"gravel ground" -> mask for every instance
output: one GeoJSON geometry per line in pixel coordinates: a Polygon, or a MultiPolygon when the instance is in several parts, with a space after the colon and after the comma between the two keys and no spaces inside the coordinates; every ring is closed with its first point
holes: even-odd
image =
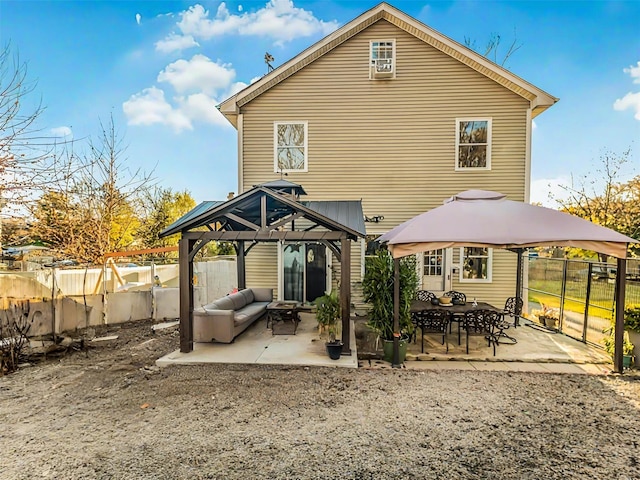
{"type": "Polygon", "coordinates": [[[264,366],[212,365],[156,369],[154,359],[178,347],[178,337],[175,329],[152,333],[148,322],[97,333],[119,335],[116,341],[47,361],[0,378],[0,470],[2,479],[54,478],[59,479],[316,479],[333,478],[356,479],[601,479],[640,479],[640,453],[638,449],[640,381],[634,377],[485,372],[302,368],[264,366]]]}

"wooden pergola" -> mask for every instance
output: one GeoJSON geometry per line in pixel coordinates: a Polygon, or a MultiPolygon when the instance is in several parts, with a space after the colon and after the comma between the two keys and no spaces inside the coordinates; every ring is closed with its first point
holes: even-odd
{"type": "Polygon", "coordinates": [[[362,210],[360,202],[325,202],[333,208],[317,208],[322,202],[300,202],[299,195],[305,193],[301,186],[282,180],[260,185],[225,202],[203,202],[160,233],[160,238],[181,232],[179,244],[180,352],[187,353],[193,350],[193,312],[194,306],[193,283],[193,258],[210,241],[233,242],[237,256],[237,271],[238,289],[246,288],[245,258],[255,245],[262,242],[284,242],[288,241],[321,243],[331,250],[341,265],[340,284],[340,297],[342,329],[343,354],[351,355],[350,340],[351,267],[351,242],[365,236],[362,210]]]}

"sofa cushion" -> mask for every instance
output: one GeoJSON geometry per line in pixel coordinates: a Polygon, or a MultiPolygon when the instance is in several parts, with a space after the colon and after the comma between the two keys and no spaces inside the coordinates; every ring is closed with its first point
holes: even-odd
{"type": "Polygon", "coordinates": [[[228,298],[233,302],[233,309],[235,310],[239,310],[245,306],[247,304],[245,296],[240,292],[239,292],[232,294],[227,297],[228,298]]]}
{"type": "Polygon", "coordinates": [[[256,316],[266,312],[266,303],[262,302],[255,302],[248,305],[236,312],[236,316],[239,314],[243,314],[251,316],[256,316]]]}
{"type": "Polygon", "coordinates": [[[251,288],[254,296],[254,301],[259,302],[266,302],[268,303],[273,301],[273,288],[256,287],[251,288]]]}
{"type": "Polygon", "coordinates": [[[215,307],[211,309],[230,310],[235,310],[234,304],[232,300],[229,296],[228,296],[217,300],[211,304],[207,306],[205,306],[205,310],[208,306],[215,307]]]}
{"type": "Polygon", "coordinates": [[[246,290],[241,290],[239,293],[243,295],[245,298],[245,305],[248,305],[254,302],[254,295],[252,290],[250,289],[244,289],[246,290]]]}
{"type": "Polygon", "coordinates": [[[236,326],[244,323],[252,319],[254,317],[253,316],[247,313],[237,312],[234,316],[234,325],[236,326]]]}

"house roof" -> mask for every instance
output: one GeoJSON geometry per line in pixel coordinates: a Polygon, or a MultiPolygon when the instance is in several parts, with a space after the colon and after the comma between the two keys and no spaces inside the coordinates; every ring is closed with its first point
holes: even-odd
{"type": "Polygon", "coordinates": [[[274,180],[259,185],[276,190],[292,191],[299,195],[307,195],[301,185],[283,179],[274,180]]]}
{"type": "Polygon", "coordinates": [[[160,234],[160,236],[167,236],[181,231],[183,225],[188,225],[193,222],[193,220],[210,211],[217,206],[223,204],[225,201],[203,201],[191,210],[179,218],[163,230],[160,234]],[[164,233],[166,232],[172,232],[170,233],[164,233]]]}
{"type": "Polygon", "coordinates": [[[216,223],[222,224],[221,229],[229,231],[244,231],[258,228],[264,211],[270,224],[276,223],[296,213],[329,230],[344,231],[352,238],[364,237],[366,233],[361,201],[322,201],[300,202],[272,188],[260,185],[226,202],[213,201],[203,202],[162,231],[158,236],[163,237],[216,223]],[[262,197],[267,197],[263,206],[262,197]]]}
{"type": "Polygon", "coordinates": [[[362,204],[360,200],[353,200],[349,201],[306,201],[300,202],[310,209],[341,224],[349,227],[353,230],[362,234],[362,236],[366,235],[366,227],[364,221],[364,216],[362,208],[362,204]]]}
{"type": "Polygon", "coordinates": [[[271,72],[223,102],[218,106],[219,111],[237,128],[237,116],[241,107],[356,35],[380,20],[385,20],[448,55],[454,58],[531,102],[532,118],[538,115],[558,101],[558,99],[465,46],[455,41],[386,3],[381,3],[327,36],[271,72]]]}

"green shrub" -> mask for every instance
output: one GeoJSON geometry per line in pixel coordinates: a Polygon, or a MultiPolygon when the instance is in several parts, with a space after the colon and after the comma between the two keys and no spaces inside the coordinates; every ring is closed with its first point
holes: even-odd
{"type": "Polygon", "coordinates": [[[628,330],[640,333],[640,306],[634,305],[629,307],[624,310],[624,320],[625,330],[628,330]]]}
{"type": "Polygon", "coordinates": [[[328,328],[329,338],[329,342],[336,342],[337,324],[341,314],[340,305],[340,301],[335,290],[330,293],[317,298],[313,303],[317,306],[316,318],[319,324],[328,328]]]}
{"type": "MultiPolygon", "coordinates": [[[[384,249],[379,249],[375,256],[367,257],[365,275],[362,282],[364,301],[370,305],[368,313],[369,317],[368,326],[378,333],[381,338],[387,340],[393,340],[393,317],[394,307],[393,303],[394,287],[394,262],[390,253],[384,249]]],[[[410,308],[411,302],[415,297],[418,286],[418,279],[415,256],[411,255],[400,259],[399,274],[400,291],[399,320],[400,332],[409,335],[413,332],[413,325],[411,321],[410,308]]]]}

